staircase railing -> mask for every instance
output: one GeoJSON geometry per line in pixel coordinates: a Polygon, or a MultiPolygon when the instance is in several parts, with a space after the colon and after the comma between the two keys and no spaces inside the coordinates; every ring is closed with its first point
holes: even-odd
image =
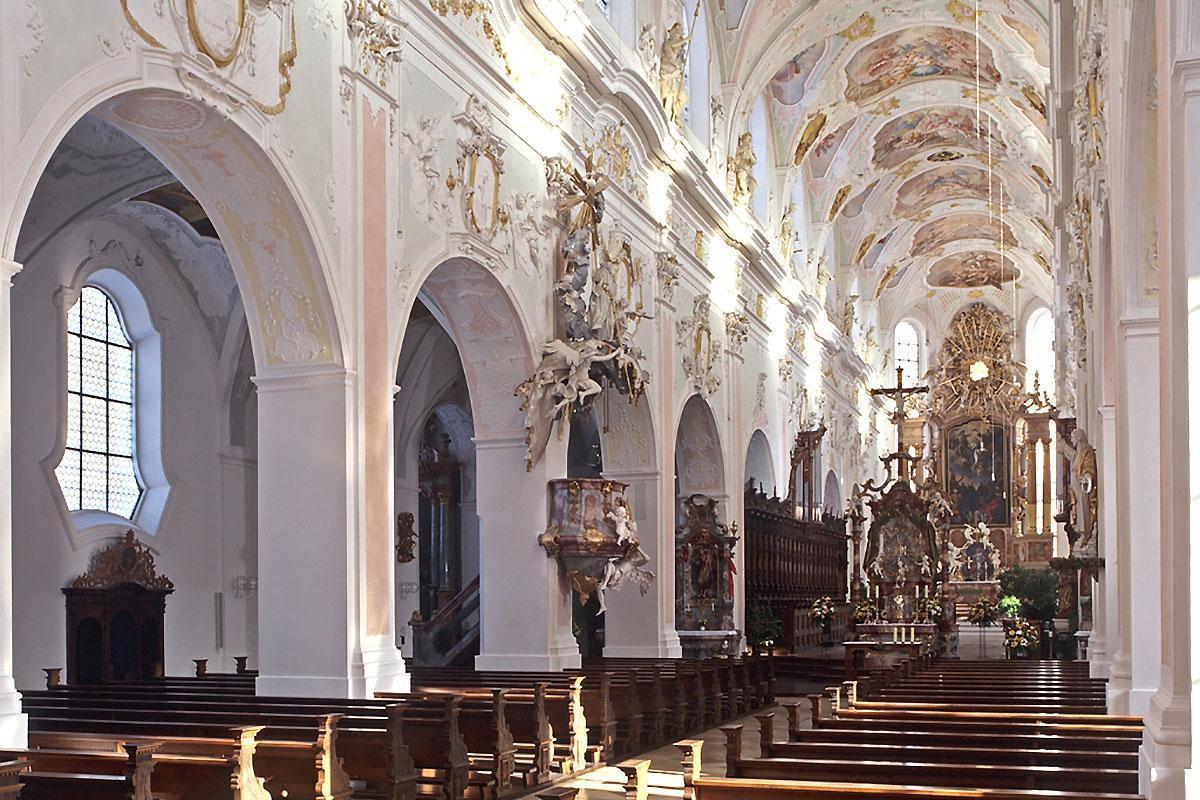
{"type": "Polygon", "coordinates": [[[429,666],[441,666],[450,664],[462,656],[478,640],[479,630],[478,620],[468,625],[468,619],[479,610],[480,602],[479,581],[478,577],[434,613],[430,619],[423,621],[413,620],[413,656],[417,663],[429,666]]]}

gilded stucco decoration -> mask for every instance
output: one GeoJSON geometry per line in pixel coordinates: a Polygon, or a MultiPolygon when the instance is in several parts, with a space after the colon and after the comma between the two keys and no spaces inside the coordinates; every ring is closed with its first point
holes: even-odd
{"type": "Polygon", "coordinates": [[[1023,398],[1024,368],[1012,356],[1012,321],[1001,312],[983,303],[974,303],[954,317],[936,361],[929,371],[931,389],[925,402],[930,412],[943,418],[964,415],[1007,419],[1020,405],[1023,398]]]}
{"type": "Polygon", "coordinates": [[[714,394],[720,386],[721,378],[717,371],[722,346],[713,338],[711,318],[713,313],[709,294],[699,294],[693,298],[693,310],[691,315],[676,321],[676,345],[682,352],[682,366],[684,374],[696,390],[707,396],[714,394]]]}
{"type": "Polygon", "coordinates": [[[430,8],[442,17],[460,17],[469,22],[478,21],[480,35],[491,45],[493,51],[503,66],[506,75],[513,75],[507,52],[496,29],[493,18],[494,12],[492,4],[486,0],[430,0],[430,8]]]}
{"type": "Polygon", "coordinates": [[[501,201],[505,143],[493,130],[493,117],[490,108],[475,95],[470,95],[463,113],[453,119],[465,133],[458,141],[457,174],[456,184],[461,190],[462,215],[467,228],[491,241],[501,227],[508,225],[510,211],[501,201]]]}
{"type": "Polygon", "coordinates": [[[680,264],[678,258],[672,253],[661,251],[656,255],[656,267],[659,295],[664,302],[673,303],[674,292],[679,283],[680,277],[680,264]]]}
{"type": "MultiPolygon", "coordinates": [[[[224,85],[237,87],[238,93],[244,93],[255,107],[269,115],[283,112],[291,87],[291,72],[297,56],[293,0],[182,0],[166,3],[161,0],[120,0],[126,21],[144,44],[152,48],[189,54],[200,67],[200,72],[210,73],[224,85]],[[263,64],[274,65],[269,69],[259,68],[263,64]]],[[[184,80],[201,81],[208,80],[187,64],[178,67],[184,80]]],[[[217,93],[226,105],[241,102],[229,96],[226,88],[217,93]]],[[[211,98],[213,91],[197,89],[211,98]]]]}
{"type": "Polygon", "coordinates": [[[743,346],[749,337],[749,317],[744,311],[732,311],[724,314],[724,323],[726,347],[726,351],[730,356],[740,357],[743,346]]]}
{"type": "Polygon", "coordinates": [[[357,68],[367,75],[373,75],[381,86],[386,86],[391,68],[401,60],[404,46],[404,31],[400,25],[390,20],[391,6],[388,0],[344,0],[344,7],[348,37],[357,47],[357,68]]]}

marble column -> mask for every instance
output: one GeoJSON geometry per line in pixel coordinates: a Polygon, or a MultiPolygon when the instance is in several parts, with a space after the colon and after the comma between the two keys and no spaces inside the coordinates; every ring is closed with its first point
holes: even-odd
{"type": "Polygon", "coordinates": [[[0,711],[0,745],[7,747],[25,747],[27,743],[27,716],[22,712],[21,695],[17,692],[13,676],[12,513],[11,433],[12,428],[11,389],[11,280],[22,267],[12,260],[0,259],[0,467],[0,711]]]}

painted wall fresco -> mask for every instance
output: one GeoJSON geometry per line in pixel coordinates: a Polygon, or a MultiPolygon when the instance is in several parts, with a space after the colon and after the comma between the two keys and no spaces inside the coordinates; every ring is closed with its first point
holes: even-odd
{"type": "Polygon", "coordinates": [[[991,50],[966,31],[938,26],[913,26],[884,36],[861,49],[846,66],[847,85],[845,96],[851,102],[866,103],[900,86],[924,80],[943,78],[969,81],[973,86],[977,78],[982,87],[993,88],[1000,82],[1001,76],[994,63],[991,50]]]}
{"type": "Polygon", "coordinates": [[[935,107],[921,109],[905,114],[885,124],[874,137],[874,165],[884,169],[893,169],[914,156],[931,149],[959,148],[988,153],[989,140],[994,158],[1003,158],[1007,153],[1007,147],[999,131],[999,126],[986,114],[981,114],[977,128],[975,110],[962,107],[935,107]]]}
{"type": "Polygon", "coordinates": [[[1000,244],[1002,233],[1005,247],[1017,247],[1018,243],[1009,225],[994,217],[990,218],[984,214],[958,214],[937,219],[921,227],[914,236],[911,253],[916,256],[935,254],[943,247],[955,241],[971,239],[986,239],[1000,244]]]}
{"type": "Polygon", "coordinates": [[[1011,203],[998,177],[993,175],[989,194],[988,174],[985,170],[963,164],[944,164],[920,173],[907,180],[898,190],[895,211],[898,216],[911,217],[940,202],[958,199],[998,200],[1002,197],[1005,204],[1011,203]]]}
{"type": "Polygon", "coordinates": [[[931,287],[946,288],[979,288],[989,286],[999,288],[1002,284],[1018,279],[1021,273],[1014,265],[1011,259],[1005,256],[1002,263],[1000,254],[992,251],[971,251],[949,255],[939,260],[929,269],[928,282],[931,287]]]}

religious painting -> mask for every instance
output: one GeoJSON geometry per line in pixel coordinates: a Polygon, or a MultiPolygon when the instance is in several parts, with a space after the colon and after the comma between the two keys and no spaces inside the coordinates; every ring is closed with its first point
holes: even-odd
{"type": "Polygon", "coordinates": [[[944,444],[946,465],[947,499],[951,507],[950,522],[951,526],[982,523],[994,526],[1006,526],[1009,521],[1009,472],[1008,435],[1005,426],[980,419],[974,419],[949,428],[946,433],[944,444]]]}
{"type": "Polygon", "coordinates": [[[875,136],[873,161],[876,166],[888,170],[894,169],[909,159],[931,149],[958,148],[984,153],[991,152],[996,159],[1007,155],[1007,147],[999,132],[1000,126],[985,113],[981,113],[977,122],[975,109],[960,107],[932,107],[915,110],[894,119],[883,126],[875,136]]]}
{"type": "Polygon", "coordinates": [[[942,78],[956,79],[992,88],[999,83],[1001,76],[994,63],[991,50],[966,31],[940,26],[913,26],[885,35],[860,50],[846,66],[847,84],[846,99],[860,104],[868,102],[899,86],[923,80],[942,78]]]}
{"type": "Polygon", "coordinates": [[[998,218],[979,213],[968,213],[939,218],[921,227],[914,236],[911,251],[913,256],[935,255],[945,246],[957,241],[968,240],[987,240],[1000,245],[1003,236],[1003,245],[1008,248],[1018,247],[1018,242],[1009,225],[998,218]]]}
{"type": "Polygon", "coordinates": [[[927,280],[930,287],[970,289],[989,286],[999,288],[1005,283],[1018,279],[1021,274],[1009,257],[1003,256],[1003,264],[999,254],[992,251],[970,251],[954,254],[940,259],[930,268],[927,280]]]}
{"type": "Polygon", "coordinates": [[[825,41],[820,41],[789,60],[778,70],[769,84],[769,90],[778,103],[789,106],[798,104],[804,97],[807,83],[825,51],[825,41]]]}
{"type": "Polygon", "coordinates": [[[898,216],[910,218],[935,205],[944,201],[974,199],[987,201],[991,199],[1000,200],[1006,205],[1012,204],[998,177],[993,176],[989,187],[988,173],[983,169],[963,164],[942,164],[918,174],[907,180],[898,190],[895,211],[898,216]]]}

